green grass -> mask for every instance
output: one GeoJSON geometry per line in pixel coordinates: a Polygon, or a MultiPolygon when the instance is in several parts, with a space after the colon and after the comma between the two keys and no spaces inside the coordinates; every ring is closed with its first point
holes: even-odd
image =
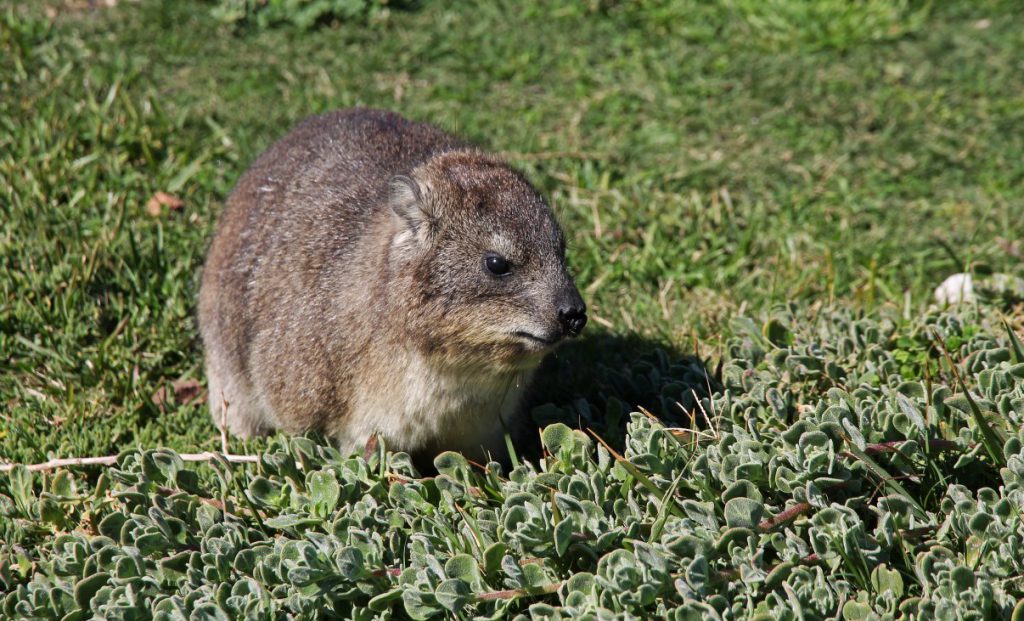
{"type": "Polygon", "coordinates": [[[394,11],[384,23],[335,25],[304,33],[286,29],[236,34],[211,18],[205,5],[187,2],[123,3],[115,9],[59,10],[53,21],[24,8],[6,9],[0,82],[0,191],[3,211],[0,350],[5,368],[0,387],[7,423],[0,457],[30,461],[54,454],[106,453],[128,445],[212,446],[216,435],[199,410],[190,406],[162,414],[149,400],[160,385],[184,377],[202,378],[194,320],[195,277],[214,218],[233,182],[258,153],[303,116],[352,104],[385,107],[450,128],[511,157],[550,198],[569,234],[571,262],[592,311],[592,333],[644,339],[638,352],[658,345],[690,351],[698,339],[711,355],[735,313],[758,314],[777,302],[837,303],[870,312],[884,306],[922,308],[940,279],[971,264],[1020,274],[1020,260],[1001,245],[1023,237],[1024,153],[1024,83],[1018,63],[1024,40],[1014,3],[927,5],[869,2],[860,11],[824,1],[808,12],[794,4],[734,2],[657,3],[645,11],[629,3],[546,11],[531,3],[452,9],[430,1],[415,11],[394,11]],[[147,217],[144,204],[161,189],[182,197],[186,207],[164,218],[147,217]]]}
{"type": "MultiPolygon", "coordinates": [[[[115,8],[84,9],[56,0],[38,5],[0,2],[0,385],[0,461],[30,463],[57,457],[116,454],[127,449],[217,450],[221,440],[201,403],[154,403],[154,394],[178,380],[204,380],[195,323],[196,276],[216,217],[235,180],[262,150],[304,116],[354,104],[386,108],[443,126],[509,157],[550,199],[568,235],[570,262],[592,314],[586,337],[550,360],[538,390],[537,422],[608,424],[603,415],[623,421],[637,404],[666,415],[685,386],[699,385],[700,370],[681,356],[691,353],[770,376],[783,396],[734,377],[733,390],[778,411],[831,402],[829,379],[793,380],[812,353],[780,355],[796,320],[768,321],[780,303],[795,303],[806,325],[800,342],[839,346],[848,338],[864,347],[828,358],[877,388],[897,371],[876,369],[879,347],[893,357],[899,373],[918,382],[960,388],[921,325],[933,288],[952,272],[1024,274],[1024,10],[1019,2],[786,1],[514,2],[456,5],[428,0],[368,22],[330,23],[309,31],[227,26],[210,17],[211,2],[120,2],[115,8]],[[845,317],[892,318],[892,339],[861,338],[854,320],[848,336],[817,322],[835,309],[845,317]],[[147,215],[146,202],[159,190],[182,198],[182,209],[147,215]],[[754,316],[766,336],[736,318],[754,316]]],[[[928,454],[920,460],[866,465],[856,476],[920,466],[919,480],[878,484],[878,494],[903,494],[935,512],[951,482],[975,488],[1002,484],[991,464],[966,463],[961,470],[928,454]]],[[[1005,341],[997,314],[1021,326],[1021,308],[1003,305],[953,335],[952,353],[973,338],[1005,341]]],[[[938,438],[956,439],[962,426],[986,421],[969,416],[926,421],[938,438]]],[[[887,420],[875,441],[907,437],[910,423],[887,420]]],[[[990,375],[961,367],[967,383],[991,381],[990,375]]],[[[268,444],[231,442],[236,451],[254,451],[268,444]]],[[[654,480],[664,491],[674,473],[654,480]]],[[[614,423],[605,427],[621,449],[614,423]]],[[[866,589],[876,574],[857,577],[866,589]]],[[[995,461],[1001,447],[986,441],[995,461]]]]}

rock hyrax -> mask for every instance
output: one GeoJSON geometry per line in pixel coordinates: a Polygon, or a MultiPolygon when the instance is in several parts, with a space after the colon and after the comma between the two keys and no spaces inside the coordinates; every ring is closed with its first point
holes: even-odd
{"type": "Polygon", "coordinates": [[[411,122],[389,112],[353,108],[307,119],[264,153],[238,182],[221,217],[202,276],[199,311],[213,419],[220,426],[224,400],[228,403],[227,426],[242,438],[279,429],[291,433],[320,429],[346,450],[358,448],[377,432],[389,447],[423,456],[442,450],[459,450],[475,458],[504,455],[504,431],[512,425],[536,365],[565,337],[577,335],[586,323],[585,305],[566,269],[564,237],[547,203],[522,175],[503,162],[430,125],[411,122]]]}

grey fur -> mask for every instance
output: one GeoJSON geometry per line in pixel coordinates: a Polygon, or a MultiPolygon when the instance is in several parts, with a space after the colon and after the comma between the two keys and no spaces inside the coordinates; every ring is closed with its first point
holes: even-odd
{"type": "Polygon", "coordinates": [[[549,207],[524,177],[504,163],[429,125],[410,122],[392,113],[354,108],[307,119],[263,154],[241,178],[228,200],[203,270],[198,316],[206,353],[211,413],[219,426],[225,400],[229,431],[244,437],[279,429],[292,433],[321,429],[347,449],[357,447],[376,431],[390,448],[422,453],[446,449],[503,454],[502,430],[519,415],[520,397],[541,358],[566,334],[557,310],[567,304],[583,309],[582,300],[565,268],[563,236],[549,207]],[[483,256],[490,251],[506,256],[514,270],[506,276],[495,276],[486,270],[483,256]]]}

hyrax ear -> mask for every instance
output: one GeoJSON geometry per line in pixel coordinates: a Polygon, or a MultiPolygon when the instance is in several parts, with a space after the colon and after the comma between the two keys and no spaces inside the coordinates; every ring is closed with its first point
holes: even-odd
{"type": "Polygon", "coordinates": [[[394,175],[389,182],[389,202],[394,213],[409,232],[415,237],[422,240],[428,236],[433,225],[434,215],[429,208],[424,198],[424,193],[419,183],[413,178],[403,175],[394,175]]]}

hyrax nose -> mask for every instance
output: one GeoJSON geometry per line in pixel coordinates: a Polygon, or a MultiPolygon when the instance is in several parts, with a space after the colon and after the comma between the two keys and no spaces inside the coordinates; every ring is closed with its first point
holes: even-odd
{"type": "Polygon", "coordinates": [[[567,335],[572,336],[577,336],[582,330],[587,323],[586,308],[583,302],[577,297],[574,303],[562,305],[558,311],[558,316],[560,324],[567,335]]]}

